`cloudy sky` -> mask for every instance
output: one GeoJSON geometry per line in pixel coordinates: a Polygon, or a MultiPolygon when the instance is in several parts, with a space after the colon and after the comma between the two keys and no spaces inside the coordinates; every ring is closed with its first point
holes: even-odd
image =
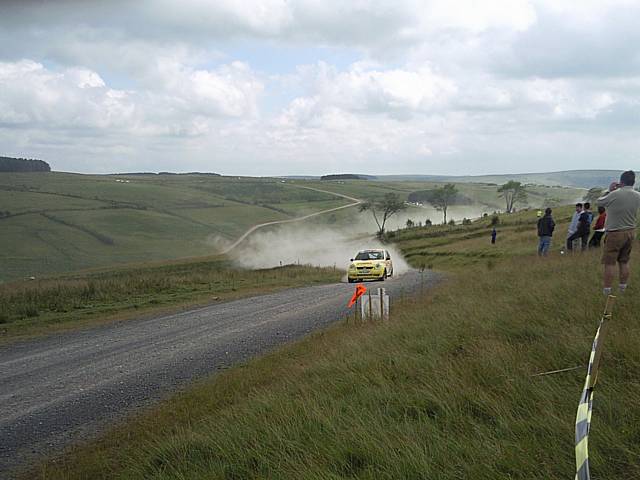
{"type": "Polygon", "coordinates": [[[530,172],[586,168],[640,168],[640,0],[488,0],[367,0],[213,0],[61,1],[0,1],[0,155],[47,159],[56,170],[99,173],[131,171],[212,171],[227,174],[272,175],[354,172],[370,173],[467,174],[530,172]]]}

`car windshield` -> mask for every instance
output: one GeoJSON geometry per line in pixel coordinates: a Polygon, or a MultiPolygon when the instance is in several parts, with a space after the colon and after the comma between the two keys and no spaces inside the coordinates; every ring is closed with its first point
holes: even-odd
{"type": "Polygon", "coordinates": [[[356,255],[355,260],[380,260],[384,258],[382,252],[378,251],[361,251],[356,255]]]}

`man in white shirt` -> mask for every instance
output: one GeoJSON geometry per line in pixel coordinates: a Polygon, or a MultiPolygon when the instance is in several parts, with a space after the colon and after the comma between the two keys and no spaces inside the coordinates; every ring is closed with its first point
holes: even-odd
{"type": "MultiPolygon", "coordinates": [[[[575,211],[568,229],[567,236],[567,243],[569,240],[569,238],[573,236],[577,231],[578,229],[579,218],[583,210],[583,203],[577,203],[575,207],[575,211]]],[[[572,242],[576,242],[573,239],[572,242]]]]}

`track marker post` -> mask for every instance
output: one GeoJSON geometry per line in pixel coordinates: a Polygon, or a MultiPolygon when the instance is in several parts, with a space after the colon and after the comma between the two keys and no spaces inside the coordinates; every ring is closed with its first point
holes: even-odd
{"type": "Polygon", "coordinates": [[[604,312],[602,316],[593,343],[585,383],[576,414],[575,430],[576,480],[590,480],[590,476],[588,454],[588,437],[591,423],[592,411],[593,391],[597,382],[598,371],[603,349],[603,343],[606,336],[609,320],[611,320],[613,308],[616,297],[610,294],[607,298],[604,312]]]}

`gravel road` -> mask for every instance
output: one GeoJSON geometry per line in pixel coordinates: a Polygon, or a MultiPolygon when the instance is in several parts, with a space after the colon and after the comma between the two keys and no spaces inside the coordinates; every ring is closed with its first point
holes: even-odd
{"type": "MultiPolygon", "coordinates": [[[[206,307],[173,315],[125,322],[0,347],[0,478],[11,478],[11,471],[60,450],[71,443],[92,437],[102,429],[138,408],[149,405],[192,381],[267,351],[344,318],[348,299],[353,290],[353,284],[331,284],[290,290],[206,307]]],[[[419,272],[410,272],[386,282],[365,284],[373,288],[384,286],[393,298],[420,288],[421,276],[419,272]]],[[[428,287],[437,280],[436,274],[424,272],[424,284],[428,287]]]]}

